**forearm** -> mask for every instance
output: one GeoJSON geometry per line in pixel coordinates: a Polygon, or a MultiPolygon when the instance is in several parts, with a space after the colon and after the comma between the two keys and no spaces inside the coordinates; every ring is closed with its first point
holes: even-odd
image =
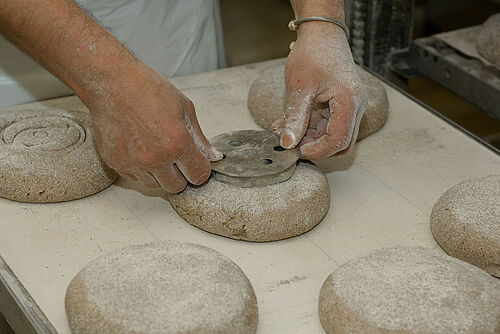
{"type": "Polygon", "coordinates": [[[343,22],[345,18],[344,7],[344,0],[291,0],[291,2],[296,18],[300,18],[312,16],[324,16],[334,18],[342,21],[343,22]]]}
{"type": "Polygon", "coordinates": [[[78,96],[96,92],[109,82],[118,76],[125,68],[138,61],[121,43],[98,24],[77,5],[71,0],[0,0],[0,33],[43,66],[71,88],[78,96]]]}

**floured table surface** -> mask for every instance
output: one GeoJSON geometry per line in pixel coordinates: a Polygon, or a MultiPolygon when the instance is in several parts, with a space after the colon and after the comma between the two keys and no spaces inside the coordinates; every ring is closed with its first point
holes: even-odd
{"type": "MultiPolygon", "coordinates": [[[[238,264],[251,281],[257,295],[259,310],[258,333],[324,333],[318,317],[318,298],[321,286],[328,275],[341,264],[379,248],[397,246],[420,246],[438,248],[430,232],[429,218],[433,205],[443,192],[463,180],[491,174],[500,174],[500,158],[493,152],[386,85],[391,106],[389,119],[384,128],[357,144],[354,154],[355,160],[347,159],[326,169],[331,189],[332,205],[323,222],[306,234],[288,240],[266,243],[254,243],[234,240],[207,233],[189,224],[177,215],[160,191],[141,188],[138,184],[121,179],[109,188],[94,196],[71,202],[51,204],[26,204],[0,199],[0,255],[58,333],[69,333],[64,308],[65,290],[72,278],[88,262],[106,252],[129,245],[164,239],[181,240],[204,245],[219,251],[238,264]]],[[[264,70],[284,60],[266,62],[173,79],[173,83],[194,102],[202,128],[208,137],[235,130],[260,128],[251,120],[246,101],[250,84],[264,70]]],[[[27,105],[44,108],[53,106],[85,109],[76,98],[70,97],[27,105]]],[[[0,276],[5,273],[0,265],[0,276]]]]}

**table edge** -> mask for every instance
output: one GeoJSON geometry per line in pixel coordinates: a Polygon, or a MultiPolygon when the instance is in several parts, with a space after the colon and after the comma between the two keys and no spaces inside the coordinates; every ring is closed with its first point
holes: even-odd
{"type": "Polygon", "coordinates": [[[0,255],[0,312],[11,326],[15,333],[24,333],[29,334],[33,333],[48,334],[57,334],[57,332],[48,319],[16,276],[0,255]]]}

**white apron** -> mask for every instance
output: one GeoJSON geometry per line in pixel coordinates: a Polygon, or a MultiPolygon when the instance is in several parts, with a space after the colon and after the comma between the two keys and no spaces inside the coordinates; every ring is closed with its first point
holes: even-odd
{"type": "MultiPolygon", "coordinates": [[[[109,31],[142,61],[167,78],[213,70],[226,66],[218,0],[77,0],[79,4],[88,11],[109,31]]],[[[71,90],[30,58],[0,36],[0,107],[8,106],[72,94],[71,90]]]]}

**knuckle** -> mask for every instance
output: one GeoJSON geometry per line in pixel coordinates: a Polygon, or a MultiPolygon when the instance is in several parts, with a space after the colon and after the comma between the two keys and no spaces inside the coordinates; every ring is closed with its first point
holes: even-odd
{"type": "Polygon", "coordinates": [[[165,165],[166,161],[167,161],[166,157],[167,153],[164,148],[155,145],[155,147],[142,147],[131,152],[130,160],[134,162],[134,165],[142,169],[149,170],[155,170],[165,165]]]}
{"type": "Polygon", "coordinates": [[[149,147],[141,147],[133,152],[133,158],[138,164],[147,168],[154,169],[160,168],[166,164],[174,161],[185,154],[187,140],[181,135],[171,137],[160,144],[156,144],[149,147]]]}
{"type": "Polygon", "coordinates": [[[184,129],[180,130],[176,130],[172,131],[172,135],[162,145],[164,150],[163,154],[167,156],[169,161],[178,159],[182,156],[186,155],[187,151],[188,143],[192,140],[188,132],[184,129]]]}
{"type": "Polygon", "coordinates": [[[147,151],[143,151],[141,152],[136,154],[135,157],[136,160],[140,165],[145,167],[149,169],[153,169],[159,166],[160,162],[159,155],[155,153],[157,152],[147,151]]]}

